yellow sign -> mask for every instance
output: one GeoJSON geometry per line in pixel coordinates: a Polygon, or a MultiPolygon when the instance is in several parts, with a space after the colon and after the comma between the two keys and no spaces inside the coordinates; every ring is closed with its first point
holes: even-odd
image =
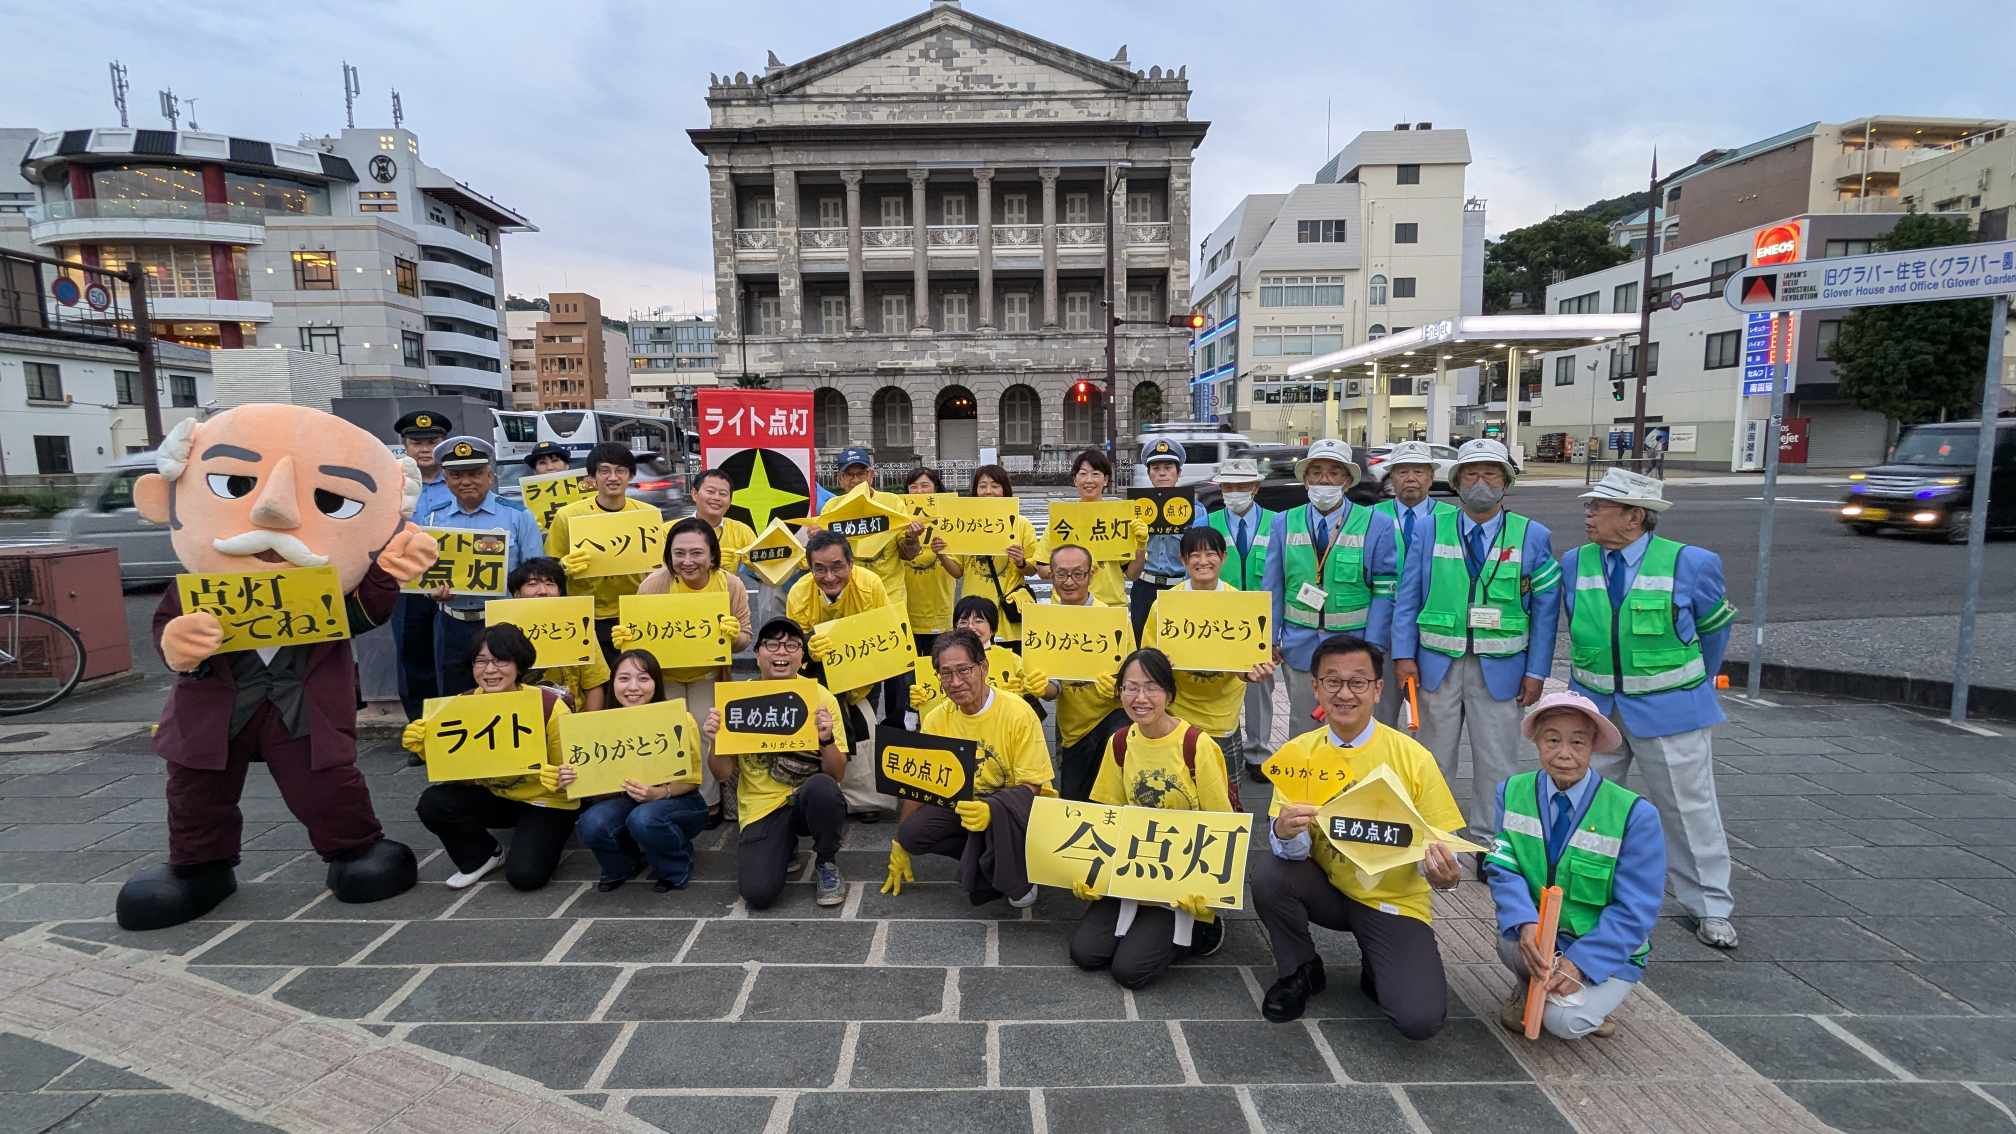
{"type": "Polygon", "coordinates": [[[582,576],[588,578],[647,573],[662,565],[667,526],[656,509],[646,508],[571,516],[568,529],[569,551],[587,551],[590,564],[582,576]]]}
{"type": "Polygon", "coordinates": [[[914,657],[915,643],[904,608],[896,605],[886,605],[877,609],[819,624],[814,635],[830,639],[831,652],[819,658],[825,667],[827,688],[837,692],[858,689],[900,674],[910,667],[909,659],[914,657]]]}
{"type": "Polygon", "coordinates": [[[1066,544],[1086,547],[1096,562],[1131,561],[1137,548],[1133,538],[1134,504],[1125,500],[1101,500],[1097,501],[1050,501],[1045,542],[1049,550],[1066,544]]]}
{"type": "Polygon", "coordinates": [[[774,520],[756,540],[742,551],[743,561],[773,586],[781,586],[790,575],[804,566],[804,550],[796,535],[781,518],[774,520]]]}
{"type": "Polygon", "coordinates": [[[601,648],[593,632],[593,596],[581,595],[515,599],[492,599],[485,604],[486,625],[512,624],[521,628],[536,649],[536,668],[543,669],[586,664],[601,648]]]}
{"type": "Polygon", "coordinates": [[[649,651],[664,668],[686,669],[728,665],[732,660],[732,640],[721,628],[720,620],[730,612],[727,592],[710,592],[620,596],[618,620],[630,628],[637,637],[632,646],[649,651]]]}
{"type": "Polygon", "coordinates": [[[509,559],[509,533],[503,530],[476,530],[428,527],[423,530],[438,543],[440,551],[436,563],[400,589],[408,593],[430,594],[446,585],[455,595],[502,596],[506,594],[509,559]]]}
{"type": "Polygon", "coordinates": [[[542,694],[537,688],[525,687],[510,693],[467,694],[446,699],[426,715],[431,724],[424,749],[429,782],[518,777],[538,774],[547,757],[546,728],[542,694]]]}
{"type": "Polygon", "coordinates": [[[1312,746],[1297,746],[1299,750],[1284,750],[1269,756],[1261,769],[1273,785],[1276,803],[1285,802],[1319,807],[1352,782],[1350,751],[1327,742],[1312,746]]]}
{"type": "Polygon", "coordinates": [[[521,488],[523,504],[542,532],[549,530],[552,515],[565,505],[595,495],[595,489],[581,469],[571,469],[522,477],[518,482],[521,488]]]}
{"type": "Polygon", "coordinates": [[[1150,629],[1143,637],[1164,652],[1176,670],[1243,673],[1272,659],[1271,595],[1262,591],[1167,589],[1157,596],[1151,610],[1150,629]]]}
{"type": "Polygon", "coordinates": [[[1380,765],[1356,784],[1332,798],[1317,814],[1315,827],[1347,861],[1369,876],[1422,861],[1430,844],[1441,841],[1453,852],[1489,853],[1490,849],[1431,826],[1415,808],[1408,790],[1388,765],[1380,765]]]}
{"type": "Polygon", "coordinates": [[[899,798],[949,807],[956,802],[971,799],[974,766],[977,759],[977,742],[880,727],[876,733],[875,771],[877,791],[899,798]]]}
{"type": "Polygon", "coordinates": [[[621,792],[626,779],[650,786],[677,781],[695,784],[701,783],[701,748],[698,727],[682,698],[670,701],[570,715],[560,721],[561,761],[574,767],[576,776],[565,792],[569,798],[578,799],[621,792]]]}
{"type": "Polygon", "coordinates": [[[1025,603],[1020,606],[1023,614],[1023,664],[1057,680],[1091,681],[1102,675],[1113,676],[1135,643],[1128,611],[1123,607],[1072,607],[1043,603],[1025,603]]]}
{"type": "Polygon", "coordinates": [[[905,494],[900,497],[906,510],[911,517],[921,520],[928,525],[934,522],[945,505],[949,502],[960,499],[959,494],[948,492],[919,493],[905,494]]]}
{"type": "Polygon", "coordinates": [[[822,527],[850,540],[858,558],[872,559],[912,521],[909,513],[887,508],[869,488],[867,481],[847,493],[829,501],[818,516],[798,519],[790,522],[822,527]]]}
{"type": "Polygon", "coordinates": [[[1020,513],[1017,501],[1009,497],[955,497],[939,508],[931,520],[933,537],[946,541],[943,554],[984,556],[1005,555],[1014,538],[1020,513]]]}
{"type": "Polygon", "coordinates": [[[1252,830],[1252,816],[1243,813],[1101,805],[1040,796],[1032,803],[1025,843],[1029,881],[1067,889],[1078,882],[1104,895],[1170,904],[1200,894],[1215,908],[1239,909],[1252,830]]]}
{"type": "Polygon", "coordinates": [[[1151,535],[1175,534],[1180,536],[1192,523],[1196,511],[1194,487],[1176,488],[1129,488],[1128,495],[1136,519],[1148,526],[1151,535]]]}
{"type": "MultiPolygon", "coordinates": [[[[818,683],[802,678],[717,683],[715,691],[716,707],[720,714],[720,725],[714,740],[714,753],[719,756],[816,751],[819,747],[815,710],[821,702],[818,683]]],[[[832,722],[837,736],[843,722],[832,722]]]]}
{"type": "MultiPolygon", "coordinates": [[[[1012,651],[999,646],[989,646],[987,652],[989,671],[988,685],[997,690],[1013,690],[1021,693],[1022,659],[1012,651]]],[[[916,688],[922,692],[924,700],[922,708],[918,709],[919,720],[942,701],[944,695],[932,659],[928,656],[920,656],[913,662],[913,676],[916,688]]]]}
{"type": "Polygon", "coordinates": [[[183,613],[205,611],[216,615],[224,628],[224,639],[218,653],[339,640],[352,636],[339,576],[333,566],[261,572],[177,575],[176,582],[183,613]]]}

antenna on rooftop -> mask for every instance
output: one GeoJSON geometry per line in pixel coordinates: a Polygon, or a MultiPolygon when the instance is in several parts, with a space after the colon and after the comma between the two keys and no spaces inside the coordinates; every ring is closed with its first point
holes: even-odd
{"type": "Polygon", "coordinates": [[[192,97],[181,100],[187,111],[190,127],[192,131],[200,129],[195,117],[195,106],[199,99],[192,97]]]}
{"type": "Polygon", "coordinates": [[[160,90],[159,95],[160,114],[166,118],[172,130],[177,128],[180,102],[172,92],[172,88],[160,90]]]}
{"type": "Polygon", "coordinates": [[[357,68],[344,61],[342,65],[346,112],[346,126],[354,129],[354,102],[357,95],[361,93],[357,68]]]}
{"type": "Polygon", "coordinates": [[[400,94],[394,87],[391,91],[391,104],[394,129],[400,129],[403,123],[403,108],[400,94]]]}
{"type": "Polygon", "coordinates": [[[127,92],[130,85],[127,78],[127,68],[116,60],[109,63],[110,79],[114,104],[118,112],[121,127],[127,127],[129,123],[128,119],[127,92]]]}

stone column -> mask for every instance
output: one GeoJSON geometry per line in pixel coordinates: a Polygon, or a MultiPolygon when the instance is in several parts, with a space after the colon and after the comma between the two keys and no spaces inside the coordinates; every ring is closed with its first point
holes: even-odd
{"type": "Polygon", "coordinates": [[[1043,167],[1038,170],[1041,184],[1043,297],[1042,308],[1042,327],[1053,330],[1059,323],[1058,314],[1056,185],[1060,170],[1056,167],[1043,167]]]}
{"type": "Polygon", "coordinates": [[[717,337],[724,342],[733,342],[741,336],[741,318],[734,234],[737,220],[733,177],[725,167],[711,166],[709,172],[710,202],[714,243],[714,261],[717,296],[717,337]]]}
{"type": "Polygon", "coordinates": [[[862,172],[858,170],[843,170],[840,175],[845,186],[847,238],[847,258],[849,293],[849,329],[860,333],[865,328],[865,289],[863,269],[863,238],[861,218],[861,188],[862,172]]]}
{"type": "Polygon", "coordinates": [[[930,330],[929,301],[928,228],[926,202],[926,186],[929,174],[926,170],[914,169],[908,172],[912,188],[913,318],[913,332],[921,332],[930,330]]]}
{"type": "Polygon", "coordinates": [[[1126,214],[1127,182],[1126,171],[1109,168],[1107,182],[1102,184],[1107,194],[1102,218],[1108,227],[1107,236],[1114,250],[1112,277],[1104,282],[1109,303],[1106,313],[1107,317],[1125,318],[1127,307],[1127,253],[1125,219],[1126,214]]]}
{"type": "Polygon", "coordinates": [[[1168,188],[1168,260],[1167,303],[1171,313],[1187,310],[1191,303],[1190,255],[1191,213],[1191,175],[1192,161],[1187,156],[1173,160],[1169,167],[1168,188]]]}
{"type": "Polygon", "coordinates": [[[799,198],[795,170],[786,168],[773,169],[773,187],[780,307],[783,335],[796,339],[802,334],[803,316],[803,294],[799,247],[799,198]]]}
{"type": "Polygon", "coordinates": [[[991,181],[993,170],[986,168],[976,168],[973,172],[976,182],[976,205],[978,216],[977,242],[978,304],[979,308],[976,326],[981,330],[992,330],[994,326],[993,313],[993,253],[991,207],[991,181]]]}

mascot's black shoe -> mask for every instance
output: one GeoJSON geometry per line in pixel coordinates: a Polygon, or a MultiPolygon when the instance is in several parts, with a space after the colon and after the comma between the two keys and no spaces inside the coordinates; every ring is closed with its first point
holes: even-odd
{"type": "Polygon", "coordinates": [[[325,882],[338,901],[349,903],[370,903],[390,898],[411,889],[417,882],[417,862],[413,851],[404,844],[382,837],[379,841],[345,858],[330,861],[325,882]]]}
{"type": "Polygon", "coordinates": [[[207,913],[235,891],[236,883],[232,863],[214,862],[184,867],[156,866],[148,868],[130,878],[121,888],[116,901],[116,924],[129,931],[147,931],[179,925],[207,913]]]}

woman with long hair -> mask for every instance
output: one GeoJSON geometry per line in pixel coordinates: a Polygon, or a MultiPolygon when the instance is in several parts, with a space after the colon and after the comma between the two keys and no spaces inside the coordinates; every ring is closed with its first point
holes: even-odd
{"type": "MultiPolygon", "coordinates": [[[[692,871],[692,843],[705,827],[707,808],[699,791],[699,728],[689,713],[672,742],[697,754],[694,779],[647,784],[626,779],[620,792],[595,799],[584,808],[576,824],[576,834],[595,857],[601,870],[596,890],[607,893],[619,888],[648,864],[655,876],[654,890],[661,893],[686,887],[692,871]]],[[[666,701],[664,680],[657,659],[647,651],[630,649],[618,656],[611,684],[616,709],[666,701]]],[[[574,780],[574,767],[562,767],[558,780],[563,789],[574,780]]]]}

